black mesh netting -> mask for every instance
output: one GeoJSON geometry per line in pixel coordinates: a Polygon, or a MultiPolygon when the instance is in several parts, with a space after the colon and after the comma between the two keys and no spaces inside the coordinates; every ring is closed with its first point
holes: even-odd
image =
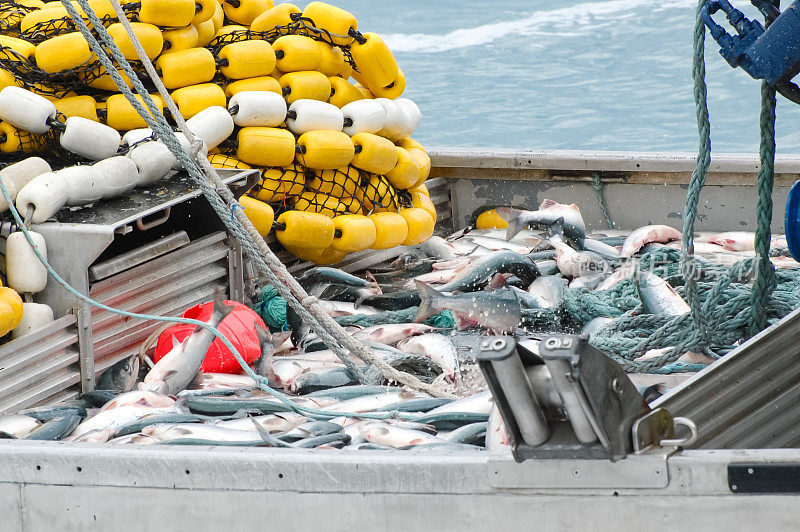
{"type": "MultiPolygon", "coordinates": [[[[101,95],[108,91],[116,92],[114,84],[101,64],[97,61],[91,61],[76,68],[54,73],[48,73],[37,66],[33,60],[26,57],[9,46],[0,45],[0,68],[9,71],[23,87],[39,94],[60,98],[71,92],[93,95],[101,95]],[[105,80],[104,84],[99,83],[105,80]]],[[[138,72],[143,72],[142,62],[130,61],[131,66],[138,72]]]]}
{"type": "Polygon", "coordinates": [[[294,209],[335,215],[352,213],[365,214],[385,210],[395,210],[399,207],[408,203],[402,194],[395,189],[384,176],[368,174],[353,167],[330,170],[313,171],[298,164],[283,168],[266,168],[262,170],[261,180],[248,192],[252,197],[273,205],[280,210],[294,209]]]}
{"type": "MultiPolygon", "coordinates": [[[[347,63],[352,67],[357,70],[348,45],[335,44],[334,37],[347,37],[332,34],[326,30],[315,27],[312,20],[295,15],[292,23],[282,26],[277,26],[269,30],[257,32],[246,29],[232,31],[214,38],[206,47],[216,56],[224,45],[247,40],[266,40],[272,43],[281,36],[288,35],[303,35],[341,49],[347,63]]],[[[234,24],[236,23],[226,19],[226,24],[234,24]]],[[[357,33],[356,39],[362,38],[357,33]]]]}
{"type": "MultiPolygon", "coordinates": [[[[77,28],[68,14],[64,16],[42,21],[24,29],[19,33],[19,37],[30,42],[39,43],[48,39],[67,33],[78,31],[77,28]]],[[[107,15],[100,18],[104,26],[107,27],[117,21],[116,17],[107,15]]]]}
{"type": "Polygon", "coordinates": [[[18,32],[23,17],[28,13],[36,10],[36,7],[29,6],[20,4],[11,0],[5,0],[0,3],[0,33],[8,35],[18,32]]]}
{"type": "Polygon", "coordinates": [[[280,168],[265,168],[261,170],[261,180],[249,191],[249,195],[261,201],[280,205],[286,208],[293,203],[293,198],[305,192],[306,179],[308,170],[299,165],[294,164],[288,167],[280,168]]]}

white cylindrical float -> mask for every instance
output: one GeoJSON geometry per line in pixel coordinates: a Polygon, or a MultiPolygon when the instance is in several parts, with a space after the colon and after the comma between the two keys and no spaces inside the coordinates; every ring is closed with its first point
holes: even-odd
{"type": "Polygon", "coordinates": [[[355,101],[347,104],[341,109],[344,119],[344,124],[343,131],[351,136],[364,132],[376,134],[384,127],[386,120],[386,112],[381,104],[375,100],[365,99],[355,101]]]}
{"type": "Polygon", "coordinates": [[[393,100],[382,98],[377,98],[373,101],[380,103],[383,107],[386,114],[386,118],[384,126],[377,134],[393,141],[397,141],[409,136],[404,133],[409,129],[409,117],[407,117],[404,107],[393,100]]]}
{"type": "Polygon", "coordinates": [[[135,162],[130,158],[123,156],[115,156],[95,163],[93,166],[97,173],[103,191],[102,198],[109,198],[121,196],[128,193],[135,188],[138,182],[138,168],[135,162]]]}
{"type": "MultiPolygon", "coordinates": [[[[8,236],[6,246],[6,272],[8,285],[20,294],[27,293],[38,293],[46,287],[48,275],[47,270],[38,258],[23,232],[14,232],[8,236]]],[[[41,234],[30,231],[31,237],[43,257],[47,259],[47,253],[45,239],[41,234]]]]}
{"type": "Polygon", "coordinates": [[[12,339],[23,337],[46,327],[54,322],[54,314],[52,308],[45,304],[35,303],[23,303],[23,315],[21,320],[17,327],[12,330],[12,339]]]}
{"type": "MultiPolygon", "coordinates": [[[[17,187],[13,180],[4,178],[0,176],[7,193],[10,196],[12,204],[15,201],[18,191],[17,187]]],[[[9,203],[6,199],[5,195],[0,192],[0,213],[3,213],[9,210],[9,203]]]]}
{"type": "Polygon", "coordinates": [[[286,120],[287,108],[285,99],[279,94],[267,91],[243,91],[235,94],[230,98],[228,110],[237,126],[244,127],[277,127],[286,120]]]}
{"type": "Polygon", "coordinates": [[[406,129],[402,132],[404,136],[401,138],[406,138],[412,135],[420,125],[422,117],[421,111],[415,102],[407,98],[399,98],[393,101],[400,106],[405,115],[405,119],[404,124],[406,129]]]}
{"type": "Polygon", "coordinates": [[[21,216],[25,217],[30,207],[34,209],[31,217],[32,223],[42,223],[50,218],[66,204],[68,192],[68,186],[66,181],[60,174],[49,172],[35,177],[18,192],[15,204],[21,216]]]}
{"type": "Polygon", "coordinates": [[[121,141],[122,146],[128,147],[134,144],[150,137],[153,135],[153,131],[148,128],[141,128],[128,131],[122,136],[121,141]]]}
{"type": "Polygon", "coordinates": [[[54,103],[41,96],[22,88],[14,86],[7,86],[0,91],[0,119],[7,122],[16,127],[35,134],[42,134],[48,132],[51,127],[47,122],[56,117],[56,108],[54,103]]]}
{"type": "Polygon", "coordinates": [[[300,99],[295,101],[290,105],[286,123],[288,128],[298,136],[310,131],[321,130],[342,131],[343,123],[343,113],[339,108],[329,103],[316,100],[306,99],[300,99]]]}
{"type": "Polygon", "coordinates": [[[0,171],[0,176],[7,186],[9,181],[13,181],[17,191],[21,190],[28,182],[39,175],[52,171],[50,165],[43,159],[39,157],[28,157],[28,158],[8,166],[0,171]]]}
{"type": "Polygon", "coordinates": [[[99,160],[114,156],[117,152],[121,142],[120,134],[114,129],[104,124],[77,116],[71,116],[66,121],[66,130],[60,135],[60,143],[63,148],[71,152],[93,160],[99,160]]]}
{"type": "Polygon", "coordinates": [[[186,121],[187,128],[197,137],[204,141],[208,149],[214,148],[227,138],[233,133],[234,125],[233,119],[226,108],[219,106],[213,106],[205,109],[186,121]]]}
{"type": "Polygon", "coordinates": [[[102,198],[105,192],[105,188],[98,172],[93,166],[85,165],[62,168],[55,173],[63,178],[67,184],[68,189],[66,204],[70,206],[83,206],[94,202],[102,198]]]}
{"type": "Polygon", "coordinates": [[[132,160],[136,165],[138,170],[137,186],[148,186],[164,178],[170,171],[172,166],[176,159],[170,151],[163,143],[156,141],[148,141],[136,145],[125,155],[132,160]]]}

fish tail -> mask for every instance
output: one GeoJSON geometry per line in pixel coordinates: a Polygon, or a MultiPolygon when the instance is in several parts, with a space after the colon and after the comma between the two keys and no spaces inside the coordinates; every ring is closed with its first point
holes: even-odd
{"type": "Polygon", "coordinates": [[[254,324],[254,328],[261,347],[263,353],[263,348],[266,344],[271,343],[271,335],[261,324],[256,321],[254,324]]]}
{"type": "Polygon", "coordinates": [[[222,316],[217,323],[219,323],[225,319],[230,313],[234,308],[234,306],[225,303],[224,293],[222,289],[218,289],[214,291],[213,301],[213,305],[212,316],[214,313],[218,313],[222,316]]]}
{"type": "Polygon", "coordinates": [[[438,302],[442,296],[442,293],[422,281],[414,280],[421,300],[419,306],[418,311],[413,322],[419,323],[431,316],[435,314],[439,311],[438,302]]]}
{"type": "Polygon", "coordinates": [[[511,239],[521,231],[526,228],[521,216],[521,212],[510,207],[495,207],[495,212],[503,218],[507,222],[506,235],[506,239],[507,241],[511,239]]]}

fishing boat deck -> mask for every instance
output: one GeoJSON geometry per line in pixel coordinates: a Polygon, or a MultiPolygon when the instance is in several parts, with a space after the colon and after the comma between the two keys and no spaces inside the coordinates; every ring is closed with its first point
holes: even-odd
{"type": "MultiPolygon", "coordinates": [[[[722,531],[751,525],[786,530],[797,520],[787,509],[794,499],[773,485],[733,484],[731,469],[744,465],[757,470],[779,462],[788,472],[800,467],[800,453],[793,449],[656,450],[614,463],[596,460],[537,460],[516,464],[509,452],[288,450],[197,446],[120,446],[58,442],[0,441],[0,506],[9,530],[41,530],[56,520],[65,527],[93,524],[96,530],[139,530],[146,527],[216,530],[222,520],[237,529],[272,524],[288,529],[308,528],[307,509],[324,518],[326,530],[351,530],[353,520],[398,519],[403,525],[382,522],[380,528],[411,530],[449,529],[482,530],[489,526],[530,527],[532,515],[545,530],[553,525],[610,530],[639,530],[643,516],[658,515],[660,524],[722,531]],[[130,521],[131,511],[141,517],[130,521]]],[[[466,225],[477,207],[506,204],[536,206],[544,197],[580,205],[589,230],[608,231],[592,180],[598,175],[614,230],[629,230],[649,222],[680,227],[685,190],[695,160],[693,155],[670,154],[547,152],[442,149],[430,151],[433,161],[431,196],[439,212],[437,234],[448,234],[466,225]]],[[[698,231],[754,229],[756,158],[722,154],[713,160],[698,222],[698,231]]],[[[800,178],[800,156],[777,157],[774,230],[782,233],[782,211],[789,185],[800,178]]],[[[339,266],[355,272],[399,255],[400,249],[355,254],[339,266]]],[[[668,388],[689,389],[698,377],[676,374],[632,376],[637,385],[665,382],[668,388]]],[[[59,399],[77,396],[75,382],[68,382],[59,399]]],[[[294,260],[290,270],[300,274],[309,264],[294,260]]],[[[703,372],[700,384],[713,377],[713,365],[703,372]]]]}

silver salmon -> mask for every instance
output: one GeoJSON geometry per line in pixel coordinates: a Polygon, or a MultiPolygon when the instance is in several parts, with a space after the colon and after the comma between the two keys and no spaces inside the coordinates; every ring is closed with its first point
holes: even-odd
{"type": "Polygon", "coordinates": [[[661,278],[651,273],[644,271],[640,271],[636,279],[636,283],[640,298],[647,313],[653,314],[668,315],[676,316],[685,314],[691,311],[688,305],[674,289],[674,288],[661,278]]]}
{"type": "Polygon", "coordinates": [[[443,310],[451,310],[458,323],[459,329],[463,329],[473,326],[480,326],[498,333],[512,332],[519,325],[521,318],[521,310],[519,301],[515,293],[510,290],[497,290],[489,292],[477,292],[449,295],[441,292],[417,280],[417,286],[421,300],[415,321],[420,322],[443,310]]]}
{"type": "Polygon", "coordinates": [[[550,227],[556,224],[561,224],[565,235],[582,247],[585,237],[585,223],[579,208],[574,204],[562,204],[546,198],[540,205],[538,210],[534,211],[519,210],[508,207],[499,207],[494,210],[509,223],[506,229],[506,239],[509,240],[522,230],[532,225],[539,227],[550,227]]]}
{"type": "MultiPolygon", "coordinates": [[[[159,360],[146,376],[143,382],[139,384],[139,390],[150,390],[173,395],[185,389],[194,378],[201,366],[208,350],[215,337],[210,330],[203,328],[198,328],[180,344],[173,338],[174,344],[172,350],[159,360]]],[[[225,304],[220,293],[215,293],[212,314],[208,324],[216,328],[228,315],[234,307],[225,304]]]]}

